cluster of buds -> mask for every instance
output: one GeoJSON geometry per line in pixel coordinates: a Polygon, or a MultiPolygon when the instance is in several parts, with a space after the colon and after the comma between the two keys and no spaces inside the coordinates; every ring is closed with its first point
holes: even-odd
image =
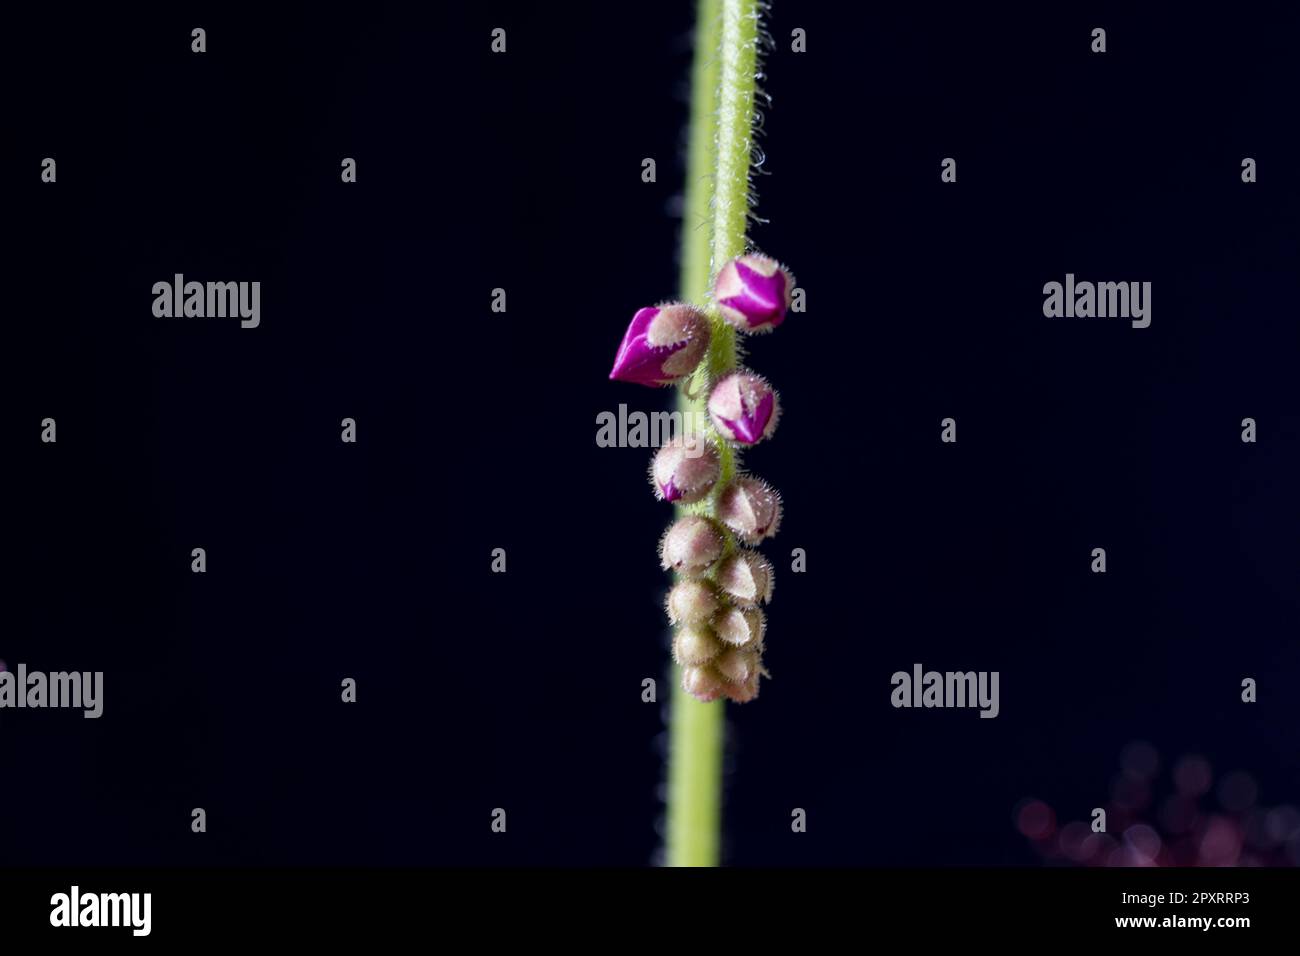
{"type": "MultiPolygon", "coordinates": [[[[679,576],[667,599],[667,614],[674,627],[673,654],[682,671],[682,687],[702,702],[724,698],[745,703],[758,695],[766,621],[760,606],[770,601],[775,580],[771,563],[752,547],[777,533],[781,515],[781,497],[769,484],[747,473],[723,476],[723,445],[730,446],[726,459],[734,462],[738,449],[756,444],[775,432],[780,410],[777,394],[766,380],[746,369],[732,369],[707,382],[708,424],[701,432],[680,436],[661,446],[652,463],[649,476],[657,498],[691,508],[668,529],[660,543],[661,564],[679,576]]],[[[670,303],[636,312],[618,349],[610,378],[649,386],[678,385],[693,377],[708,353],[711,335],[710,317],[690,304],[670,303]]],[[[750,253],[726,263],[716,277],[713,296],[720,321],[745,334],[769,332],[783,322],[790,307],[794,282],[789,272],[769,257],[750,253]]]]}

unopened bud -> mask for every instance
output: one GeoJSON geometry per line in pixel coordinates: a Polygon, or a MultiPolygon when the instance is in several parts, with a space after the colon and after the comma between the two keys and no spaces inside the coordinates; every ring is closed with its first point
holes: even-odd
{"type": "Polygon", "coordinates": [[[676,438],[663,446],[655,456],[651,469],[651,477],[657,496],[663,500],[688,504],[698,501],[705,497],[715,484],[720,474],[720,457],[716,448],[702,437],[693,435],[685,438],[676,438]]]}
{"type": "Polygon", "coordinates": [[[712,665],[717,674],[725,681],[731,684],[743,684],[750,680],[751,676],[757,675],[760,665],[757,651],[749,648],[730,648],[718,656],[712,665]]]}
{"type": "Polygon", "coordinates": [[[682,686],[684,690],[702,702],[710,702],[718,699],[723,693],[723,683],[715,673],[708,666],[685,666],[682,672],[682,686]]]}
{"type": "Polygon", "coordinates": [[[718,498],[717,517],[745,543],[752,545],[776,533],[780,524],[781,510],[780,496],[771,486],[759,479],[748,477],[742,477],[735,480],[722,490],[718,498]]]}
{"type": "Polygon", "coordinates": [[[712,661],[723,651],[717,639],[707,627],[686,625],[679,628],[674,635],[673,646],[673,655],[677,663],[684,666],[700,666],[712,661]]]}
{"type": "Polygon", "coordinates": [[[776,393],[765,379],[748,371],[738,371],[729,374],[717,381],[710,392],[707,405],[710,418],[720,434],[729,440],[746,445],[752,445],[770,436],[775,429],[779,415],[779,406],[776,393]]]}
{"type": "Polygon", "coordinates": [[[726,322],[741,331],[749,333],[770,331],[783,322],[790,306],[794,280],[790,273],[769,257],[758,254],[749,254],[727,262],[720,271],[715,282],[714,296],[720,312],[726,322]]]}
{"type": "Polygon", "coordinates": [[[624,334],[609,378],[651,386],[675,384],[693,372],[707,350],[710,337],[708,319],[699,309],[687,304],[673,303],[657,307],[643,308],[636,313],[624,334]]]}
{"type": "Polygon", "coordinates": [[[722,682],[722,693],[729,699],[736,703],[745,703],[758,697],[760,676],[762,672],[761,666],[750,674],[744,682],[738,683],[722,682]]]}
{"type": "Polygon", "coordinates": [[[718,638],[731,646],[761,648],[766,626],[765,616],[762,611],[756,608],[743,609],[733,607],[721,611],[713,623],[714,630],[718,638]]]}
{"type": "Polygon", "coordinates": [[[724,534],[715,523],[701,516],[687,515],[676,521],[665,534],[661,542],[660,550],[662,567],[675,570],[689,576],[703,573],[721,556],[725,543],[724,534]]]}
{"type": "Polygon", "coordinates": [[[771,601],[774,585],[774,572],[771,563],[757,551],[740,550],[723,561],[717,572],[717,582],[722,591],[743,608],[771,601]]]}
{"type": "Polygon", "coordinates": [[[702,579],[686,579],[678,582],[669,593],[667,601],[667,611],[670,622],[674,624],[702,625],[708,622],[720,608],[720,602],[715,586],[709,581],[702,579]]]}

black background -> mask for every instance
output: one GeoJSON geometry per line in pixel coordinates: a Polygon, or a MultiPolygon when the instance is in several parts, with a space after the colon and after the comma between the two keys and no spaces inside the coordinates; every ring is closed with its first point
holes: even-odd
{"type": "MultiPolygon", "coordinates": [[[[38,670],[104,670],[105,716],[92,722],[70,711],[0,712],[0,864],[631,864],[654,859],[669,669],[655,543],[670,514],[645,483],[648,450],[596,448],[601,410],[666,408],[671,397],[605,379],[633,311],[675,294],[691,6],[482,3],[420,9],[299,7],[240,14],[221,6],[6,12],[4,216],[11,237],[1,369],[6,488],[3,660],[38,670]],[[151,284],[179,272],[198,280],[261,280],[263,324],[153,318],[151,284]],[[640,702],[645,676],[660,677],[661,705],[640,702]],[[358,419],[358,445],[338,441],[342,417],[358,419]],[[358,184],[339,182],[341,157],[358,159],[358,184]],[[58,445],[38,441],[44,416],[58,419],[58,445]],[[509,833],[490,833],[491,808],[508,809],[509,833]],[[58,184],[39,182],[42,157],[58,159],[58,184]],[[207,549],[208,574],[189,573],[191,548],[207,549]],[[358,680],[358,704],[339,703],[342,678],[358,680]],[[508,54],[489,52],[494,26],[508,29],[508,54]],[[508,574],[489,573],[494,547],[508,549],[508,574]],[[209,832],[190,833],[191,808],[207,809],[209,832]],[[208,53],[190,53],[192,27],[207,29],[208,53]],[[508,313],[489,311],[492,288],[508,290],[508,313]],[[645,156],[658,159],[658,183],[640,181],[645,156]]],[[[764,549],[779,566],[761,701],[728,710],[727,861],[736,864],[1035,864],[1039,859],[1012,824],[1016,803],[1035,794],[1072,820],[1105,803],[1121,747],[1136,738],[1255,776],[1263,804],[1299,803],[1296,500],[1300,447],[1294,14],[1256,8],[1126,10],[1054,4],[1032,14],[777,3],[755,244],[792,265],[809,308],[752,346],[749,362],[779,386],[786,412],[775,438],[746,458],[787,500],[782,533],[764,549]],[[891,709],[889,676],[913,665],[1001,672],[1001,715],[891,709]],[[1083,279],[1152,281],[1152,326],[1044,319],[1041,286],[1069,272],[1083,279]],[[944,156],[959,159],[958,184],[939,183],[944,156]],[[1241,157],[1259,160],[1259,183],[1240,182],[1241,157]],[[809,833],[790,833],[791,807],[809,811],[809,833]],[[1092,27],[1108,29],[1108,53],[1088,52],[1092,27]],[[1259,680],[1259,703],[1239,702],[1244,676],[1259,680]],[[944,416],[958,419],[958,444],[939,443],[944,416]],[[1259,421],[1258,444],[1238,440],[1244,416],[1259,421]],[[1108,574],[1088,572],[1096,546],[1108,549],[1108,574]],[[807,574],[789,573],[793,547],[807,550],[807,574]],[[790,52],[792,28],[808,30],[808,53],[790,52]]]]}

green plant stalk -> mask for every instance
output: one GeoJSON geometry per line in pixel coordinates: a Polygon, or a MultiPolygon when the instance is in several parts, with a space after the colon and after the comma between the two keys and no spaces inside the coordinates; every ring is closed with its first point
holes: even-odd
{"type": "MultiPolygon", "coordinates": [[[[759,16],[757,0],[698,0],[681,267],[681,298],[707,309],[712,335],[707,355],[690,380],[680,403],[687,424],[712,433],[705,406],[709,384],[737,365],[736,332],[723,321],[708,297],[714,275],[721,264],[745,251],[749,204],[749,173],[752,148],[759,16]]],[[[725,707],[723,702],[700,703],[676,685],[673,692],[670,735],[666,862],[670,866],[717,866],[721,825],[722,760],[725,707]]],[[[721,458],[720,488],[735,475],[737,460],[731,447],[714,434],[721,458]]],[[[714,495],[702,502],[679,510],[712,515],[716,504],[714,495]]]]}

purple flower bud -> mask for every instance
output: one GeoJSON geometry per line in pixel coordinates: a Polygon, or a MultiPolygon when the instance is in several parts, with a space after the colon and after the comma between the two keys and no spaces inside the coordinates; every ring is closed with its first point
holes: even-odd
{"type": "Polygon", "coordinates": [[[790,306],[794,280],[793,276],[773,259],[759,254],[747,254],[724,264],[715,281],[714,298],[726,323],[745,333],[768,332],[782,323],[790,306]]]}
{"type": "Polygon", "coordinates": [[[753,545],[777,532],[781,516],[780,496],[770,485],[759,479],[745,476],[736,479],[719,493],[716,516],[746,544],[753,545]]]}
{"type": "Polygon", "coordinates": [[[675,633],[673,644],[674,659],[681,665],[698,667],[710,662],[722,652],[722,648],[717,639],[707,627],[683,626],[675,633]]]}
{"type": "Polygon", "coordinates": [[[762,611],[756,608],[743,609],[733,607],[720,612],[714,622],[714,630],[718,638],[725,643],[739,647],[761,648],[765,631],[766,621],[762,611]]]}
{"type": "Polygon", "coordinates": [[[658,307],[643,308],[636,313],[628,327],[616,356],[610,379],[632,382],[649,386],[669,385],[680,381],[694,370],[704,355],[709,343],[709,327],[707,318],[701,311],[687,304],[674,303],[658,307]]]}
{"type": "Polygon", "coordinates": [[[714,385],[708,398],[708,410],[713,424],[724,438],[746,445],[752,445],[769,436],[775,429],[779,415],[779,408],[776,393],[763,378],[747,371],[738,371],[725,376],[714,385]]]}
{"type": "Polygon", "coordinates": [[[665,534],[661,542],[660,550],[662,567],[675,570],[690,577],[704,572],[721,556],[725,542],[724,534],[715,523],[701,516],[687,515],[676,521],[665,534]]]}
{"type": "Polygon", "coordinates": [[[720,459],[717,449],[700,436],[691,435],[684,438],[677,438],[662,447],[654,458],[651,469],[651,478],[658,497],[663,500],[688,504],[701,500],[712,488],[720,474],[720,459]]]}
{"type": "Polygon", "coordinates": [[[669,593],[666,606],[670,622],[674,624],[703,625],[716,613],[721,605],[715,586],[710,581],[699,579],[686,579],[678,582],[669,593]]]}
{"type": "Polygon", "coordinates": [[[742,607],[750,607],[770,601],[774,587],[774,572],[771,563],[757,551],[741,550],[724,560],[717,570],[717,582],[722,591],[742,607]]]}
{"type": "Polygon", "coordinates": [[[718,699],[723,693],[723,683],[717,675],[708,666],[684,666],[682,674],[682,686],[684,690],[702,702],[710,702],[718,699]]]}

